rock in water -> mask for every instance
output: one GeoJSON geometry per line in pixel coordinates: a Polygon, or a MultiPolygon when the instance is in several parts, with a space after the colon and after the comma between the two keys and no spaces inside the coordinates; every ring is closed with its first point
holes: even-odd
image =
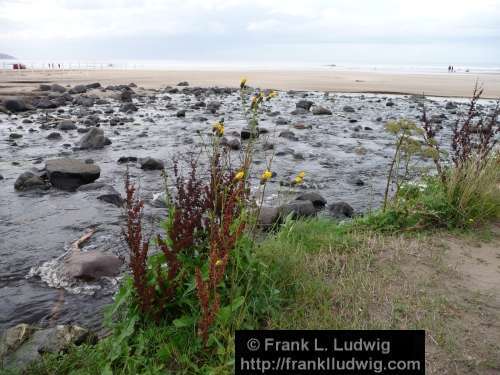
{"type": "Polygon", "coordinates": [[[146,170],[160,170],[164,169],[164,164],[162,161],[149,157],[140,160],[141,169],[146,170]]]}
{"type": "Polygon", "coordinates": [[[315,208],[320,209],[324,208],[327,202],[325,198],[318,193],[314,192],[309,192],[299,195],[296,199],[296,200],[301,201],[308,201],[312,202],[315,208]]]}
{"type": "Polygon", "coordinates": [[[49,189],[49,184],[41,178],[33,173],[28,171],[20,175],[15,182],[14,186],[15,190],[20,191],[26,191],[38,189],[45,190],[49,189]]]}
{"type": "Polygon", "coordinates": [[[300,101],[296,103],[296,109],[301,108],[307,111],[309,111],[311,107],[314,103],[312,101],[308,100],[300,100],[300,101]]]}
{"type": "Polygon", "coordinates": [[[319,107],[315,107],[312,112],[313,112],[314,115],[332,115],[332,112],[328,109],[324,107],[318,106],[319,107]]]}
{"type": "Polygon", "coordinates": [[[104,132],[102,129],[93,127],[89,129],[89,130],[81,139],[79,143],[79,149],[96,149],[103,148],[105,145],[110,143],[108,139],[104,136],[104,132]]]}
{"type": "Polygon", "coordinates": [[[76,190],[79,186],[93,182],[100,177],[100,168],[94,164],[87,164],[79,160],[73,159],[55,159],[51,160],[47,160],[45,168],[50,182],[53,186],[62,190],[71,191],[76,190]]]}
{"type": "Polygon", "coordinates": [[[68,119],[66,119],[60,121],[57,126],[59,130],[67,131],[69,130],[73,130],[77,128],[73,121],[68,119]]]}
{"type": "Polygon", "coordinates": [[[14,97],[15,98],[8,98],[3,101],[3,106],[9,111],[14,113],[26,111],[30,109],[27,105],[23,99],[14,97]]]}
{"type": "Polygon", "coordinates": [[[94,280],[104,276],[111,277],[118,275],[122,264],[122,261],[116,256],[111,254],[107,254],[97,251],[89,251],[87,252],[74,252],[69,256],[64,265],[64,270],[67,275],[72,278],[77,278],[87,280],[94,280]]]}
{"type": "Polygon", "coordinates": [[[317,215],[317,210],[311,201],[306,200],[304,201],[294,201],[279,207],[279,211],[280,217],[284,218],[291,214],[293,219],[304,217],[311,217],[317,215]]]}

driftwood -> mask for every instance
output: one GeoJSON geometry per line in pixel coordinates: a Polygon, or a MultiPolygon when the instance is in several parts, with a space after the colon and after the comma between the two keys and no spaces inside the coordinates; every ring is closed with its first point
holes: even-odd
{"type": "Polygon", "coordinates": [[[72,243],[70,252],[72,253],[81,251],[80,246],[82,245],[91,238],[91,236],[95,233],[96,229],[92,228],[85,234],[76,241],[72,243]]]}

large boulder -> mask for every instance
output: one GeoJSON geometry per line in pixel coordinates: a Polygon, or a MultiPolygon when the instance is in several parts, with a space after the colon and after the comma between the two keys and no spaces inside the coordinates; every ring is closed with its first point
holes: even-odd
{"type": "Polygon", "coordinates": [[[104,132],[101,128],[92,127],[81,139],[78,144],[79,149],[99,149],[110,143],[109,139],[104,136],[104,132]]]}
{"type": "Polygon", "coordinates": [[[76,278],[86,280],[94,280],[103,277],[111,277],[116,276],[119,274],[122,261],[117,256],[110,254],[105,254],[99,251],[93,251],[81,252],[72,252],[66,260],[64,266],[64,271],[66,275],[72,278],[76,278]]]}
{"type": "Polygon", "coordinates": [[[280,218],[279,209],[276,207],[261,206],[263,207],[260,208],[258,221],[260,226],[264,229],[270,229],[278,222],[280,218]]]}
{"type": "Polygon", "coordinates": [[[32,172],[27,171],[21,174],[16,180],[14,186],[15,190],[19,191],[40,190],[46,190],[50,188],[47,182],[37,175],[32,172]]]}
{"type": "Polygon", "coordinates": [[[76,190],[79,186],[93,182],[100,177],[100,168],[94,164],[88,164],[76,159],[54,159],[52,160],[48,160],[45,167],[50,182],[53,186],[62,190],[72,191],[76,190]]]}

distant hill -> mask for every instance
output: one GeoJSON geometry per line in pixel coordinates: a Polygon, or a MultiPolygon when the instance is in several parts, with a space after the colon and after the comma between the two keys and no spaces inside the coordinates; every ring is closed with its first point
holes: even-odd
{"type": "Polygon", "coordinates": [[[0,54],[0,59],[14,59],[16,58],[12,56],[7,54],[1,53],[0,54]]]}

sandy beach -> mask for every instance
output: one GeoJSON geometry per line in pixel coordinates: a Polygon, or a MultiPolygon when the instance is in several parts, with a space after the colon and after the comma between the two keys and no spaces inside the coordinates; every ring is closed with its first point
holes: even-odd
{"type": "Polygon", "coordinates": [[[232,87],[238,85],[241,77],[247,77],[252,86],[285,90],[309,90],[366,93],[425,94],[431,96],[470,97],[476,80],[484,86],[484,98],[500,98],[500,74],[453,73],[449,74],[417,74],[377,72],[331,71],[300,71],[290,70],[286,71],[260,70],[221,71],[217,70],[196,71],[180,70],[112,70],[52,70],[0,71],[0,94],[7,95],[30,91],[42,83],[57,83],[65,85],[73,85],[81,83],[99,82],[104,86],[109,85],[134,83],[145,88],[158,88],[170,85],[174,86],[181,81],[187,81],[193,86],[209,87],[213,86],[232,87]]]}

